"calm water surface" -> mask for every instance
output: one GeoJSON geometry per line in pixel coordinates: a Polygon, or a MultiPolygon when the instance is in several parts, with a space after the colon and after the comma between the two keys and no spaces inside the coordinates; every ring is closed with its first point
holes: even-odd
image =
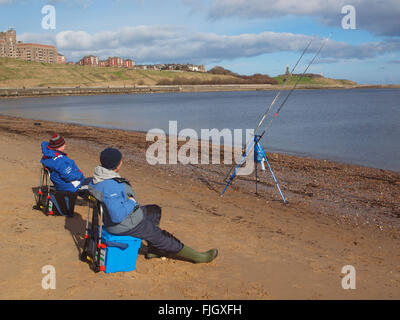
{"type": "MultiPolygon", "coordinates": [[[[400,172],[400,89],[354,89],[352,90],[298,90],[293,93],[261,141],[265,150],[332,160],[396,171],[400,172]]],[[[146,131],[155,128],[161,128],[168,134],[169,120],[178,120],[178,131],[187,128],[193,128],[200,135],[200,129],[253,129],[275,95],[276,91],[252,91],[248,92],[177,93],[82,96],[68,96],[37,98],[5,99],[0,100],[0,114],[37,119],[67,122],[133,130],[146,131]]],[[[282,101],[287,93],[283,93],[276,106],[282,101]]],[[[268,124],[270,118],[263,123],[268,124]]]]}

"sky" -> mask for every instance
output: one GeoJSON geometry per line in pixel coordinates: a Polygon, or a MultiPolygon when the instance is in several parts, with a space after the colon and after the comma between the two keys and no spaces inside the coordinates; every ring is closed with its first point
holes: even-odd
{"type": "Polygon", "coordinates": [[[5,0],[0,0],[0,31],[5,31],[10,27],[15,27],[18,41],[52,44],[70,61],[76,62],[85,55],[93,54],[103,59],[113,55],[133,59],[136,64],[179,63],[204,64],[208,70],[218,65],[240,74],[262,73],[274,76],[284,73],[287,65],[291,70],[310,40],[311,44],[294,73],[302,73],[322,44],[323,48],[307,72],[320,73],[327,77],[352,80],[362,84],[376,83],[381,84],[400,83],[400,0],[189,0],[5,0]],[[55,10],[54,29],[49,29],[48,11],[42,12],[45,5],[52,5],[55,10]],[[343,8],[350,5],[354,10],[350,11],[343,8]]]}

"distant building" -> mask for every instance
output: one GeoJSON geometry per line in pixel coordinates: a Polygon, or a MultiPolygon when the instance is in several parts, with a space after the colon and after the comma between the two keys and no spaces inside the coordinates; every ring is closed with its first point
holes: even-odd
{"type": "Polygon", "coordinates": [[[162,70],[165,69],[166,65],[164,64],[157,64],[153,66],[158,70],[162,70]]]}
{"type": "Polygon", "coordinates": [[[96,67],[99,66],[99,58],[96,56],[90,55],[82,58],[78,63],[79,65],[92,66],[96,67]]]}
{"type": "Polygon", "coordinates": [[[200,65],[199,68],[199,72],[207,72],[207,71],[204,65],[200,65]]]}
{"type": "Polygon", "coordinates": [[[127,60],[123,60],[123,65],[125,68],[132,69],[134,66],[134,61],[130,59],[125,59],[127,60]]]}
{"type": "Polygon", "coordinates": [[[91,56],[86,56],[80,60],[77,64],[81,65],[85,65],[103,67],[115,67],[122,68],[122,67],[126,68],[133,69],[135,65],[134,61],[131,59],[127,59],[125,60],[121,58],[117,57],[110,57],[105,60],[99,60],[98,56],[89,55],[91,56]]]}
{"type": "Polygon", "coordinates": [[[199,65],[201,66],[189,64],[186,67],[190,70],[188,71],[199,72],[206,72],[206,69],[204,65],[199,65]]]}
{"type": "Polygon", "coordinates": [[[100,60],[99,63],[99,67],[108,67],[109,65],[108,64],[108,60],[100,60]]]}
{"type": "Polygon", "coordinates": [[[58,59],[58,54],[57,50],[54,46],[50,45],[46,45],[33,43],[23,43],[20,41],[16,42],[16,31],[12,28],[5,32],[0,32],[0,57],[5,57],[21,59],[23,60],[50,63],[57,63],[58,59]]]}
{"type": "MultiPolygon", "coordinates": [[[[162,70],[179,71],[183,71],[202,72],[207,72],[207,71],[204,65],[183,64],[182,64],[158,64],[153,66],[158,70],[162,70]]],[[[150,69],[150,66],[147,66],[147,69],[150,69]]]]}
{"type": "Polygon", "coordinates": [[[2,39],[0,39],[0,57],[6,57],[6,52],[5,41],[2,39]]]}
{"type": "Polygon", "coordinates": [[[195,65],[189,65],[187,66],[189,70],[190,71],[198,72],[199,71],[199,67],[195,65]]]}
{"type": "Polygon", "coordinates": [[[58,59],[58,55],[57,50],[54,46],[38,44],[30,43],[18,43],[16,46],[17,58],[28,61],[32,61],[48,63],[57,63],[58,59]]]}
{"type": "Polygon", "coordinates": [[[58,54],[57,59],[57,63],[60,64],[66,64],[66,60],[65,56],[59,53],[58,54]]]}
{"type": "Polygon", "coordinates": [[[135,65],[135,67],[134,68],[138,70],[147,70],[147,65],[135,65]]]}
{"type": "Polygon", "coordinates": [[[123,59],[118,57],[109,57],[108,60],[108,67],[123,67],[123,59]]]}
{"type": "Polygon", "coordinates": [[[16,31],[12,28],[5,32],[0,32],[0,56],[2,57],[17,58],[16,43],[17,45],[16,36],[16,31]]]}

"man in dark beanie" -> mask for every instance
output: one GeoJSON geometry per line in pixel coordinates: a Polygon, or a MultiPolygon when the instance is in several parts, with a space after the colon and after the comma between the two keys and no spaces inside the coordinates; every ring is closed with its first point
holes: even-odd
{"type": "Polygon", "coordinates": [[[120,163],[122,159],[122,155],[120,151],[116,149],[112,148],[108,148],[104,150],[103,150],[100,155],[100,162],[104,168],[112,170],[116,168],[120,163]]]}
{"type": "Polygon", "coordinates": [[[54,185],[56,190],[63,191],[76,192],[81,187],[84,182],[85,178],[81,170],[77,166],[73,160],[69,158],[67,153],[65,153],[66,143],[64,138],[55,132],[48,142],[43,140],[41,147],[43,156],[40,162],[50,170],[50,178],[54,185]]]}
{"type": "Polygon", "coordinates": [[[148,244],[148,252],[146,256],[147,259],[165,256],[166,257],[178,258],[196,263],[211,262],[218,254],[218,250],[214,249],[201,253],[187,246],[168,232],[159,228],[161,217],[161,208],[156,205],[152,205],[140,206],[129,182],[120,176],[118,172],[122,165],[122,155],[119,150],[112,148],[107,148],[100,153],[100,161],[101,165],[95,168],[93,179],[88,188],[91,194],[105,205],[106,209],[104,213],[104,227],[109,233],[119,235],[128,235],[146,240],[148,244]]]}

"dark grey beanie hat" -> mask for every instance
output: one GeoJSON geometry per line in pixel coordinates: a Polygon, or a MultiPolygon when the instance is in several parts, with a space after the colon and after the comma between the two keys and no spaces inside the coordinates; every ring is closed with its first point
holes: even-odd
{"type": "Polygon", "coordinates": [[[120,163],[122,159],[122,155],[121,153],[118,149],[112,148],[111,149],[110,147],[103,150],[100,155],[100,160],[101,164],[104,168],[112,170],[116,168],[120,163]]]}

